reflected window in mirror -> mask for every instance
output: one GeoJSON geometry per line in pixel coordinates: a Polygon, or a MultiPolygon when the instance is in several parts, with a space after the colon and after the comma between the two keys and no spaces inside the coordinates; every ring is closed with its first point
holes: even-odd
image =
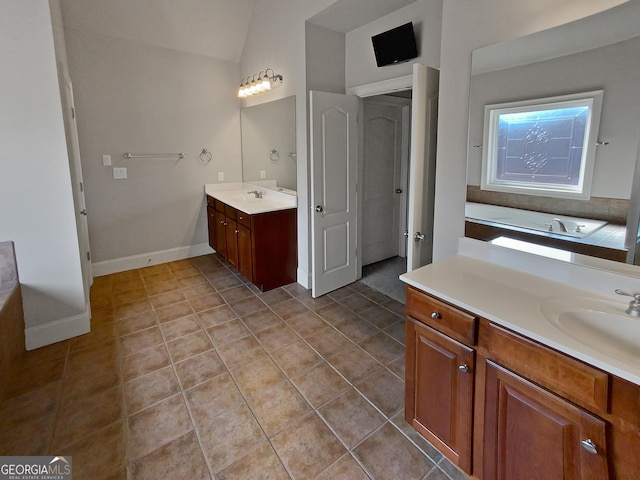
{"type": "Polygon", "coordinates": [[[485,106],[484,135],[485,146],[482,161],[482,189],[486,190],[564,198],[589,199],[594,165],[595,149],[602,99],[602,90],[580,94],[491,105],[485,106]]]}

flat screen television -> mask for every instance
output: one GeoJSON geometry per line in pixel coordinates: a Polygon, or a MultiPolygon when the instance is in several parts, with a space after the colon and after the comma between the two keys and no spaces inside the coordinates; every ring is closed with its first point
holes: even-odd
{"type": "Polygon", "coordinates": [[[372,42],[376,60],[378,67],[405,62],[418,56],[416,43],[412,21],[385,32],[376,35],[372,37],[372,42]]]}

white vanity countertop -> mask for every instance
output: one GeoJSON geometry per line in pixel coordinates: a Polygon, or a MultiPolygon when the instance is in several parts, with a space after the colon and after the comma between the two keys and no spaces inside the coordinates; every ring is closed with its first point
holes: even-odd
{"type": "Polygon", "coordinates": [[[247,214],[257,214],[289,209],[297,207],[297,196],[275,191],[258,185],[249,184],[238,182],[239,183],[217,184],[209,184],[205,185],[205,194],[210,196],[247,214]],[[254,198],[253,194],[249,194],[248,191],[256,190],[262,193],[262,198],[254,198]]]}
{"type": "MultiPolygon", "coordinates": [[[[583,297],[618,302],[623,313],[629,301],[612,293],[612,287],[627,289],[639,280],[596,270],[589,272],[583,267],[528,256],[528,261],[538,263],[529,270],[544,267],[548,262],[549,277],[501,265],[502,260],[498,258],[495,262],[490,249],[495,253],[495,247],[480,246],[484,259],[476,258],[466,251],[402,275],[400,279],[406,283],[530,338],[640,386],[640,360],[633,362],[594,349],[573,338],[544,317],[539,306],[550,299],[583,297]]],[[[519,254],[508,251],[505,256],[512,257],[519,254]]]]}

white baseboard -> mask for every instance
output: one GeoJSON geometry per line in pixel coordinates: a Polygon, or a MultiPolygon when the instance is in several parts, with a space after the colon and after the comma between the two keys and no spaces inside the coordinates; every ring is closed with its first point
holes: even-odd
{"type": "Polygon", "coordinates": [[[87,304],[86,311],[78,315],[73,316],[54,321],[41,325],[30,327],[25,329],[25,341],[27,350],[31,350],[82,335],[90,332],[90,314],[89,307],[87,304]]]}
{"type": "Polygon", "coordinates": [[[101,276],[148,266],[214,253],[214,250],[206,243],[175,248],[142,254],[118,258],[100,262],[92,263],[92,272],[94,277],[101,276]]]}
{"type": "Polygon", "coordinates": [[[311,289],[312,283],[311,274],[304,271],[299,268],[297,270],[297,282],[301,285],[307,289],[311,289]]]}

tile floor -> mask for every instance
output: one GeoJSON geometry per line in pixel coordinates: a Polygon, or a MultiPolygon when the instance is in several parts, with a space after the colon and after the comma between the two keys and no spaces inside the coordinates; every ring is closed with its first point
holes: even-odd
{"type": "Polygon", "coordinates": [[[92,333],[27,353],[17,381],[11,387],[11,397],[0,404],[0,455],[72,455],[75,479],[292,479],[456,480],[466,478],[416,433],[403,420],[403,385],[404,351],[403,305],[358,282],[316,300],[297,283],[262,294],[213,256],[204,256],[96,278],[92,290],[92,333]]]}

